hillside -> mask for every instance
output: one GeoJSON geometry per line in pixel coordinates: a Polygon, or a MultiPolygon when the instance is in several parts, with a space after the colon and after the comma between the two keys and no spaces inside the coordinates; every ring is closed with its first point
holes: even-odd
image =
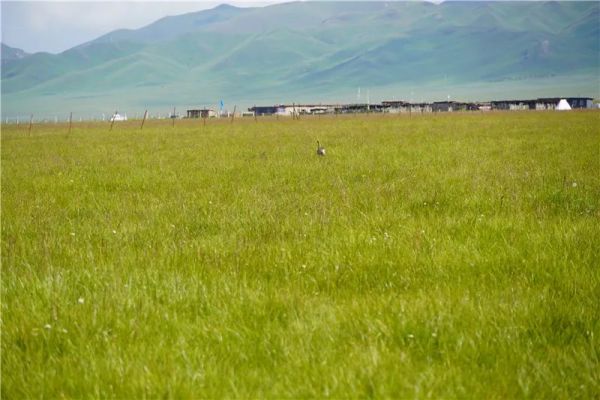
{"type": "Polygon", "coordinates": [[[372,101],[388,97],[419,97],[432,100],[449,95],[466,98],[488,99],[501,94],[519,96],[548,95],[598,95],[600,2],[450,2],[437,5],[424,2],[298,2],[255,8],[239,8],[223,5],[210,10],[164,18],[139,30],[119,30],[56,55],[42,53],[3,61],[2,76],[3,115],[27,113],[34,109],[44,113],[60,113],[69,110],[95,114],[115,108],[138,110],[146,108],[165,109],[177,104],[182,107],[215,104],[219,99],[248,106],[255,102],[328,101],[356,101],[357,87],[370,91],[372,101]]]}
{"type": "Polygon", "coordinates": [[[3,43],[1,45],[0,60],[2,61],[2,65],[10,61],[22,59],[30,55],[23,50],[18,48],[11,47],[3,43]]]}

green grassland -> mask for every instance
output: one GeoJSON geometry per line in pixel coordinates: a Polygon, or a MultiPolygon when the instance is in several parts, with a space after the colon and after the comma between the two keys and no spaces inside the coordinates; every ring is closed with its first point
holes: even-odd
{"type": "Polygon", "coordinates": [[[95,398],[217,397],[240,398],[369,397],[424,398],[600,398],[600,226],[600,115],[596,112],[518,112],[510,113],[337,117],[276,120],[194,121],[149,121],[141,132],[137,121],[116,124],[111,132],[108,123],[75,124],[70,135],[65,124],[34,125],[30,136],[26,125],[2,126],[2,398],[10,399],[42,397],[95,398]],[[317,138],[328,149],[325,158],[315,155],[317,138]]]}

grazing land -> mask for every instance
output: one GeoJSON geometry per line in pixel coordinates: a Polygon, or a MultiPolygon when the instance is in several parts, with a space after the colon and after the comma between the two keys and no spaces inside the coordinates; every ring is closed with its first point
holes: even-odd
{"type": "Polygon", "coordinates": [[[2,397],[9,399],[41,397],[112,398],[172,397],[287,398],[311,397],[480,398],[600,398],[600,150],[599,113],[591,111],[339,117],[223,121],[175,121],[148,121],[141,132],[137,121],[116,124],[111,132],[108,123],[75,124],[69,135],[67,125],[22,125],[2,126],[2,397]],[[324,158],[316,155],[316,139],[327,149],[324,158]]]}

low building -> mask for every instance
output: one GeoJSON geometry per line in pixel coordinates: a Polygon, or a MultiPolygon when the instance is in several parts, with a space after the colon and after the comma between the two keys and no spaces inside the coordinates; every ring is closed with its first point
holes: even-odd
{"type": "MultiPolygon", "coordinates": [[[[543,98],[524,100],[507,100],[491,101],[491,108],[495,110],[555,110],[562,97],[556,97],[554,98],[543,98]]],[[[592,108],[592,98],[584,97],[563,97],[573,109],[579,109],[592,108]]]]}
{"type": "Polygon", "coordinates": [[[424,102],[416,103],[412,103],[404,101],[398,100],[393,100],[391,101],[383,101],[382,104],[384,112],[393,113],[393,114],[402,113],[419,113],[432,112],[432,104],[424,102]]]}
{"type": "Polygon", "coordinates": [[[284,116],[303,115],[310,115],[334,113],[336,107],[332,105],[325,105],[321,104],[317,105],[313,104],[279,104],[272,106],[256,106],[248,108],[249,113],[256,113],[257,116],[264,116],[273,115],[284,116]]]}
{"type": "Polygon", "coordinates": [[[569,104],[572,109],[587,109],[593,107],[593,99],[588,97],[564,97],[560,98],[541,98],[537,99],[537,103],[541,105],[545,105],[547,109],[555,109],[561,99],[565,99],[569,104]]]}
{"type": "Polygon", "coordinates": [[[407,112],[409,111],[411,107],[411,103],[405,101],[399,100],[393,100],[391,101],[382,101],[382,105],[384,108],[385,112],[392,113],[398,113],[407,112]]]}
{"type": "Polygon", "coordinates": [[[213,118],[217,117],[217,114],[215,110],[209,109],[203,108],[205,109],[191,109],[187,110],[187,118],[213,118]]]}
{"type": "Polygon", "coordinates": [[[514,111],[519,110],[536,110],[536,100],[499,100],[497,101],[491,101],[491,108],[494,110],[510,110],[514,111]]]}
{"type": "Polygon", "coordinates": [[[479,110],[479,104],[475,103],[466,102],[450,101],[441,101],[432,103],[431,108],[432,106],[432,111],[437,112],[447,112],[468,111],[475,111],[479,110]]]}
{"type": "Polygon", "coordinates": [[[371,113],[369,112],[377,113],[381,113],[385,111],[388,107],[381,103],[372,104],[364,103],[356,103],[354,104],[345,104],[334,106],[334,112],[342,114],[361,113],[371,113]]]}
{"type": "Polygon", "coordinates": [[[264,116],[275,115],[278,111],[278,106],[256,106],[248,108],[248,111],[254,113],[254,115],[259,116],[264,116]]]}
{"type": "Polygon", "coordinates": [[[285,105],[286,113],[293,113],[295,108],[296,114],[306,115],[327,114],[335,112],[335,106],[326,104],[325,105],[321,104],[300,104],[298,105],[285,105]]]}

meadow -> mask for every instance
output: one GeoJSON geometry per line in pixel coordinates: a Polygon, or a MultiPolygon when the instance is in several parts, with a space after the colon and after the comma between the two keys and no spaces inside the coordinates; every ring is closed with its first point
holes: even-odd
{"type": "Polygon", "coordinates": [[[600,398],[600,113],[594,112],[530,112],[338,117],[220,121],[176,121],[148,121],[141,131],[138,120],[120,123],[77,123],[69,134],[66,124],[26,125],[2,125],[1,172],[2,398],[366,398],[600,398]],[[316,156],[316,140],[326,147],[326,157],[316,156]]]}

